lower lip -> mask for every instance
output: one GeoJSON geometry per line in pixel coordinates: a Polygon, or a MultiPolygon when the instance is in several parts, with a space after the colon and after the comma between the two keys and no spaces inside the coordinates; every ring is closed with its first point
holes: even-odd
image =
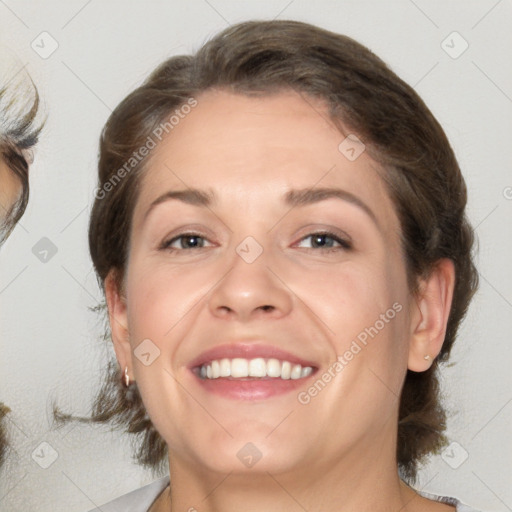
{"type": "Polygon", "coordinates": [[[267,378],[244,378],[233,379],[229,378],[203,379],[194,374],[199,383],[206,391],[228,398],[236,400],[264,400],[276,396],[288,393],[304,386],[307,381],[316,373],[314,372],[307,377],[299,379],[284,379],[267,377],[267,378]]]}

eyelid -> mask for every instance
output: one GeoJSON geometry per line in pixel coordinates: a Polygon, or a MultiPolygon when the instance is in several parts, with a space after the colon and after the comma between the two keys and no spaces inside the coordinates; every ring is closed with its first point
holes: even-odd
{"type": "Polygon", "coordinates": [[[339,234],[339,233],[328,230],[317,230],[312,232],[301,237],[294,245],[296,245],[309,238],[316,236],[322,236],[327,237],[332,239],[339,244],[339,247],[313,248],[303,248],[305,249],[317,251],[334,251],[342,249],[346,251],[353,249],[353,243],[351,237],[342,235],[339,234]]]}
{"type": "Polygon", "coordinates": [[[194,224],[196,223],[189,224],[183,223],[185,224],[180,225],[166,234],[158,244],[159,247],[177,238],[184,236],[198,236],[206,239],[210,242],[215,237],[213,233],[210,229],[205,228],[202,224],[194,224]]]}
{"type": "MultiPolygon", "coordinates": [[[[291,246],[293,247],[305,239],[317,235],[324,235],[335,239],[340,245],[339,249],[351,250],[354,246],[353,238],[345,231],[335,226],[318,223],[320,224],[311,224],[304,226],[300,229],[299,234],[294,237],[296,241],[291,246]]],[[[184,224],[171,231],[158,245],[156,249],[170,250],[170,244],[183,237],[198,237],[204,239],[209,245],[202,247],[197,247],[196,249],[203,249],[217,245],[214,241],[216,237],[210,229],[205,229],[203,224],[184,224]]],[[[302,248],[316,251],[336,250],[336,248],[302,248]]],[[[190,251],[191,249],[181,249],[174,249],[180,251],[190,251]]]]}
{"type": "MultiPolygon", "coordinates": [[[[178,230],[163,239],[159,246],[159,250],[176,251],[188,251],[202,249],[216,245],[201,230],[187,229],[182,231],[178,230]],[[206,241],[210,245],[192,248],[171,248],[171,245],[180,239],[187,238],[200,238],[206,241]]],[[[303,241],[314,236],[324,236],[332,239],[340,245],[337,247],[320,247],[302,248],[304,249],[316,252],[327,252],[343,250],[348,251],[353,249],[353,242],[351,237],[342,230],[317,227],[309,230],[298,239],[292,246],[296,246],[303,241]]]]}
{"type": "Polygon", "coordinates": [[[303,238],[317,234],[329,235],[330,236],[341,239],[347,243],[353,246],[353,239],[347,232],[343,230],[333,226],[323,225],[308,225],[300,230],[300,238],[297,240],[302,240],[303,238]]]}
{"type": "MultiPolygon", "coordinates": [[[[159,249],[167,250],[171,250],[170,245],[181,238],[185,238],[187,237],[191,238],[195,237],[204,239],[206,241],[210,244],[214,245],[209,239],[207,235],[198,231],[182,231],[184,232],[179,232],[173,235],[168,235],[170,236],[164,238],[159,247],[159,249]]],[[[185,251],[191,249],[171,249],[174,250],[185,251]]],[[[203,246],[198,248],[204,248],[203,246]]]]}

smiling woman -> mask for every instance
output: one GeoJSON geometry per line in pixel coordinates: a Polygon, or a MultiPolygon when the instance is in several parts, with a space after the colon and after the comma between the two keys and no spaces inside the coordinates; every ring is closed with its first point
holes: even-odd
{"type": "Polygon", "coordinates": [[[98,190],[106,191],[104,186],[175,110],[193,100],[195,105],[127,175],[93,204],[89,235],[91,255],[107,301],[111,333],[117,361],[112,361],[90,421],[114,423],[139,437],[138,461],[153,468],[169,463],[170,476],[101,508],[105,511],[129,510],[255,510],[434,511],[471,510],[454,498],[427,495],[411,488],[421,461],[444,446],[445,413],[439,402],[438,364],[448,360],[460,322],[477,287],[477,274],[471,258],[473,235],[465,215],[466,187],[445,133],[420,98],[375,55],[350,38],[296,21],[261,21],[233,25],[204,45],[195,55],[170,58],[119,105],[110,118],[101,137],[98,190]]]}

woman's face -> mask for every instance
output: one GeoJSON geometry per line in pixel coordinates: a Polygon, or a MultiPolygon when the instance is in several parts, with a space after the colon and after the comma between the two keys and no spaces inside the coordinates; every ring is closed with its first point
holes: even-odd
{"type": "Polygon", "coordinates": [[[260,99],[211,90],[197,98],[197,105],[172,130],[153,152],[134,213],[125,283],[125,301],[115,312],[115,337],[126,327],[126,344],[115,343],[119,361],[129,367],[153,423],[168,444],[173,464],[196,464],[220,472],[259,470],[278,472],[301,467],[309,471],[354,455],[354,465],[363,453],[394,455],[400,389],[407,369],[409,342],[415,310],[408,289],[399,239],[399,221],[373,161],[363,149],[335,129],[321,104],[289,91],[260,99]]]}

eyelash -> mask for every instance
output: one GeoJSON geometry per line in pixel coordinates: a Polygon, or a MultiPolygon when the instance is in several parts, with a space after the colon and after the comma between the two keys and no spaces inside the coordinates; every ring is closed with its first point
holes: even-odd
{"type": "MultiPolygon", "coordinates": [[[[310,250],[320,250],[328,253],[343,250],[347,251],[353,248],[352,244],[349,240],[342,238],[336,234],[328,231],[320,231],[311,233],[300,239],[300,241],[313,237],[325,237],[333,239],[335,242],[339,243],[339,247],[319,248],[306,248],[310,250]]],[[[183,233],[178,235],[167,241],[164,241],[160,247],[161,250],[165,250],[171,252],[191,250],[195,248],[188,248],[182,249],[171,248],[170,245],[176,241],[185,238],[196,238],[207,239],[200,234],[191,232],[189,233],[183,233]]],[[[199,247],[200,249],[204,247],[199,247]]]]}
{"type": "MultiPolygon", "coordinates": [[[[352,243],[348,239],[340,237],[340,236],[332,232],[326,231],[320,231],[311,233],[300,239],[300,241],[310,238],[315,237],[326,237],[332,239],[339,244],[339,247],[320,248],[316,248],[325,252],[335,252],[341,250],[347,251],[353,249],[352,243]]],[[[315,250],[315,248],[308,249],[315,250]]]]}

